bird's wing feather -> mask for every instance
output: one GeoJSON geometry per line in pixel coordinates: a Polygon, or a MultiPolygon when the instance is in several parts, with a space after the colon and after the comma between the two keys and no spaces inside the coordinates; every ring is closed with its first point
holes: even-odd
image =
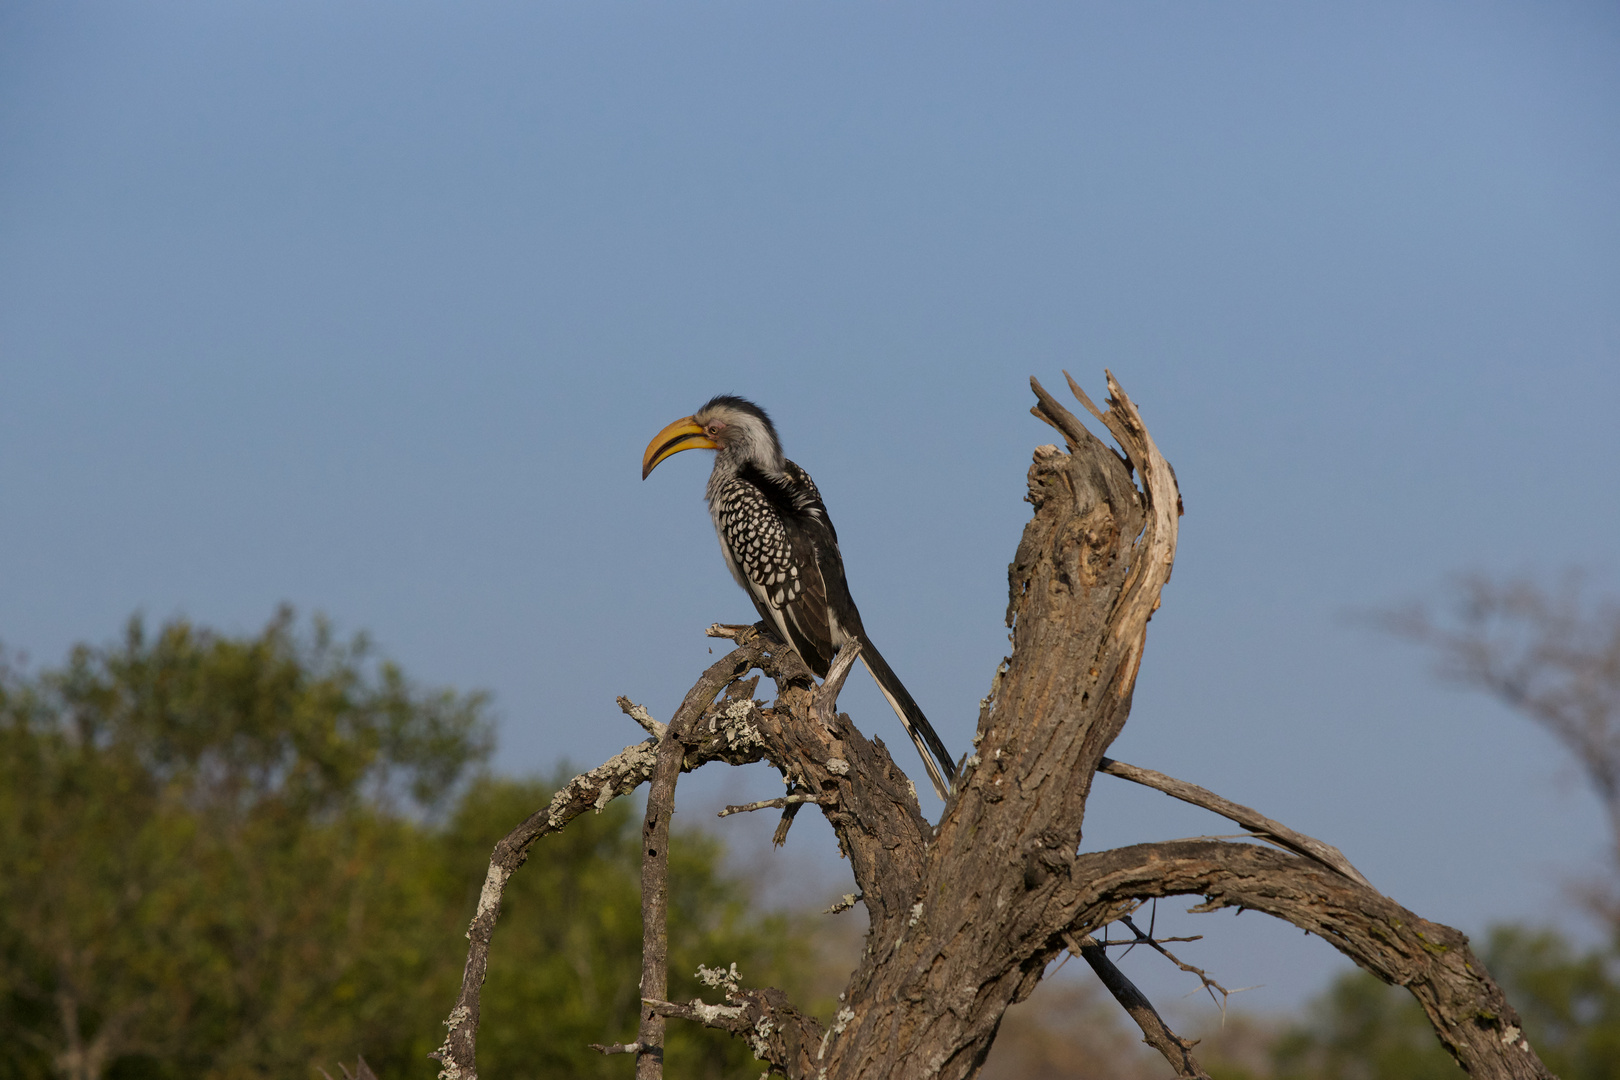
{"type": "Polygon", "coordinates": [[[833,552],[837,551],[837,534],[817,487],[807,471],[789,459],[784,461],[784,472],[791,484],[791,503],[798,516],[802,516],[823,524],[833,552]]]}
{"type": "Polygon", "coordinates": [[[772,623],[816,675],[825,677],[840,646],[852,636],[863,641],[862,658],[919,751],[938,795],[946,799],[955,770],[948,751],[902,683],[868,639],[847,584],[835,532],[815,484],[804,470],[788,461],[780,479],[747,465],[719,492],[715,521],[729,563],[763,617],[772,623]]]}
{"type": "Polygon", "coordinates": [[[792,522],[787,530],[797,564],[802,568],[799,578],[800,588],[797,598],[786,604],[783,613],[788,627],[789,639],[809,667],[819,676],[825,676],[839,647],[833,640],[831,621],[828,616],[828,588],[817,553],[817,543],[813,530],[805,529],[800,522],[792,522]]]}
{"type": "Polygon", "coordinates": [[[837,649],[833,643],[827,613],[827,586],[820,571],[814,527],[807,530],[805,517],[794,512],[790,493],[758,476],[747,475],[730,483],[722,494],[716,524],[735,572],[759,610],[816,674],[824,676],[837,649]]]}

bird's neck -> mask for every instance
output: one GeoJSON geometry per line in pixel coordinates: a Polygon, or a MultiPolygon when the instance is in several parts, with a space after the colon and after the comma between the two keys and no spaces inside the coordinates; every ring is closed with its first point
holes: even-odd
{"type": "Polygon", "coordinates": [[[741,478],[777,484],[786,484],[785,464],[780,461],[773,463],[760,460],[757,456],[729,453],[723,450],[717,453],[706,490],[706,497],[712,503],[732,481],[741,478]]]}

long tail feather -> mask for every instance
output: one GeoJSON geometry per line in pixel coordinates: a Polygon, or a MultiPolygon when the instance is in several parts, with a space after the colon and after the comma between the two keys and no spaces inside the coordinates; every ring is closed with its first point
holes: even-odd
{"type": "Polygon", "coordinates": [[[919,707],[877,649],[863,636],[860,657],[916,746],[922,758],[936,792],[942,800],[946,799],[955,774],[953,758],[919,707]]]}

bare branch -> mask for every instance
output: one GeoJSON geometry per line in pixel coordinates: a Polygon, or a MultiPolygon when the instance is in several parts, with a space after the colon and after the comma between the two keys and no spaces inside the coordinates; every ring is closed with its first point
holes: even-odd
{"type": "Polygon", "coordinates": [[[710,1005],[696,998],[686,1003],[676,1003],[658,999],[643,998],[643,1005],[662,1016],[688,1020],[710,1027],[741,1035],[750,1027],[742,1020],[743,1010],[737,1005],[710,1005]]]}
{"type": "Polygon", "coordinates": [[[1132,944],[1145,944],[1157,951],[1182,971],[1196,976],[1205,990],[1219,1007],[1224,1021],[1227,1002],[1231,995],[1253,987],[1240,988],[1236,990],[1228,990],[1212,978],[1202,969],[1186,963],[1162,946],[1165,940],[1144,932],[1138,928],[1128,915],[1123,915],[1117,920],[1136,935],[1132,944]],[[1214,996],[1218,991],[1219,999],[1214,996]]]}
{"type": "MultiPolygon", "coordinates": [[[[651,778],[642,833],[641,872],[643,933],[641,992],[644,997],[663,998],[667,993],[668,937],[667,933],[669,832],[674,810],[674,792],[686,751],[681,739],[690,721],[690,711],[684,708],[677,714],[657,752],[657,760],[651,778]]],[[[636,1055],[636,1080],[662,1080],[665,1017],[645,1007],[641,1012],[636,1055]]]]}
{"type": "Polygon", "coordinates": [[[1248,807],[1230,801],[1199,786],[1173,778],[1161,773],[1103,757],[1099,764],[1099,771],[1155,789],[1229,819],[1286,849],[1311,859],[1367,887],[1373,887],[1337,848],[1286,827],[1248,807]]]}
{"type": "MultiPolygon", "coordinates": [[[[904,920],[914,900],[931,831],[918,806],[915,787],[893,760],[880,740],[868,740],[845,715],[833,711],[834,702],[824,696],[827,711],[813,720],[810,715],[818,688],[797,653],[755,626],[739,632],[754,654],[753,664],[776,683],[779,693],[771,709],[750,711],[749,729],[759,741],[759,754],[772,762],[792,785],[786,796],[812,796],[832,827],[870,908],[883,919],[904,920]]],[[[775,838],[778,843],[804,802],[787,801],[775,838]]],[[[846,667],[858,657],[855,648],[843,659],[846,667]]]]}
{"type": "Polygon", "coordinates": [[[794,1008],[780,990],[740,989],[727,994],[727,1005],[710,1005],[697,999],[684,1003],[644,999],[644,1007],[665,1017],[683,1019],[728,1032],[744,1039],[759,1060],[766,1061],[790,1077],[808,1079],[817,1076],[825,1044],[824,1031],[819,1022],[794,1008]]]}
{"type": "Polygon", "coordinates": [[[621,696],[616,699],[622,711],[634,720],[656,740],[663,738],[668,726],[655,720],[644,706],[631,702],[627,697],[621,696]]]}
{"type": "Polygon", "coordinates": [[[735,814],[773,808],[783,808],[808,803],[820,805],[836,805],[836,797],[796,794],[740,805],[729,805],[717,813],[718,817],[727,817],[735,814]]]}
{"type": "Polygon", "coordinates": [[[1036,378],[1030,377],[1031,388],[1038,399],[1038,404],[1030,409],[1032,414],[1062,434],[1071,451],[1114,453],[1103,444],[1065,407],[1049,394],[1036,378]]]}
{"type": "MultiPolygon", "coordinates": [[[[1135,406],[1110,376],[1108,411],[1093,410],[1122,444],[1124,458],[1107,451],[1037,385],[1038,413],[1065,433],[1073,453],[1038,447],[1029,475],[1029,500],[1035,509],[1009,571],[1008,625],[1013,629],[1013,653],[1000,666],[982,707],[975,750],[927,850],[922,872],[897,918],[893,882],[879,895],[863,881],[873,926],[823,1062],[831,1078],[897,1076],[896,1060],[915,1072],[957,1080],[974,1076],[1007,1006],[1028,996],[1069,932],[1078,937],[1126,915],[1148,897],[1202,892],[1208,908],[1237,904],[1266,911],[1327,939],[1367,968],[1414,991],[1446,1045],[1477,1075],[1504,1078],[1546,1077],[1505,1000],[1458,932],[1412,915],[1343,870],[1315,861],[1334,852],[1248,810],[1245,820],[1311,851],[1311,857],[1227,842],[1160,844],[1113,853],[1076,855],[1092,778],[1127,718],[1150,619],[1172,570],[1181,504],[1173,472],[1154,444],[1135,406]]],[[[859,810],[842,801],[827,817],[856,814],[840,840],[873,829],[859,810]]],[[[881,845],[891,855],[907,852],[907,843],[888,837],[881,845]]]]}
{"type": "Polygon", "coordinates": [[[837,914],[850,909],[863,898],[860,892],[845,894],[836,902],[822,913],[826,914],[837,914]]]}
{"type": "Polygon", "coordinates": [[[1525,1038],[1520,1019],[1459,930],[1425,920],[1372,889],[1300,857],[1254,845],[1213,842],[1178,842],[1139,845],[1076,856],[1072,881],[1056,907],[1074,915],[1057,933],[1090,934],[1142,899],[1180,895],[1202,895],[1205,901],[1191,910],[1210,911],[1226,907],[1249,908],[1277,917],[1320,937],[1387,982],[1407,988],[1423,1007],[1442,1043],[1473,1077],[1494,1080],[1553,1080],[1525,1038]]]}
{"type": "Polygon", "coordinates": [[[838,651],[829,668],[828,674],[814,696],[811,708],[811,719],[828,718],[836,714],[837,699],[847,678],[862,650],[862,644],[858,638],[850,637],[838,651]]]}
{"type": "Polygon", "coordinates": [[[629,1054],[638,1054],[645,1049],[652,1049],[639,1042],[632,1042],[620,1044],[589,1044],[589,1048],[594,1050],[604,1055],[629,1054]]]}
{"type": "MultiPolygon", "coordinates": [[[[489,949],[507,879],[526,861],[533,844],[543,836],[558,831],[586,810],[600,811],[613,799],[629,793],[649,779],[658,759],[655,742],[649,740],[626,748],[603,765],[579,775],[555,793],[549,805],[529,817],[495,845],[478,905],[468,931],[469,951],[459,996],[446,1022],[448,1032],[442,1045],[431,1056],[441,1062],[441,1080],[476,1080],[476,1038],[480,1009],[480,992],[487,970],[489,949]]],[[[719,718],[698,747],[685,755],[684,768],[694,768],[709,760],[726,760],[735,763],[760,760],[762,748],[746,716],[719,718]]],[[[689,710],[689,703],[700,699],[705,706],[723,687],[758,663],[762,651],[757,643],[735,649],[706,670],[683,701],[682,710],[689,710]]]]}
{"type": "Polygon", "coordinates": [[[1161,1053],[1179,1077],[1188,1080],[1212,1080],[1190,1052],[1197,1040],[1188,1040],[1176,1035],[1163,1020],[1149,1000],[1107,956],[1103,945],[1089,935],[1079,937],[1066,933],[1063,937],[1072,951],[1086,961],[1104,985],[1143,1032],[1144,1042],[1161,1053]]]}
{"type": "Polygon", "coordinates": [[[555,793],[548,807],[535,813],[500,841],[492,854],[478,906],[467,934],[470,944],[460,995],[446,1022],[449,1033],[433,1056],[441,1062],[440,1080],[476,1080],[475,1050],[481,987],[487,970],[489,943],[499,915],[504,888],[511,874],[526,861],[530,847],[541,837],[560,829],[589,808],[599,810],[616,797],[631,792],[647,779],[657,758],[652,740],[625,749],[602,765],[576,777],[555,793]]]}
{"type": "MultiPolygon", "coordinates": [[[[640,986],[643,998],[662,999],[667,995],[669,830],[673,814],[676,783],[704,713],[722,689],[733,688],[722,715],[744,715],[755,710],[750,696],[758,680],[744,681],[740,692],[736,686],[758,657],[750,656],[743,665],[730,656],[711,666],[683,699],[658,746],[656,761],[650,779],[642,836],[642,872],[643,960],[640,986]]],[[[642,1009],[638,1043],[642,1046],[636,1055],[636,1080],[662,1080],[665,1016],[652,1009],[642,1009]]],[[[711,722],[718,727],[719,715],[711,722]]]]}

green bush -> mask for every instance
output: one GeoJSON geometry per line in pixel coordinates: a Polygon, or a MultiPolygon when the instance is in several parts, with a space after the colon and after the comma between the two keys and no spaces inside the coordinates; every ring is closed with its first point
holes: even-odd
{"type": "MultiPolygon", "coordinates": [[[[31,676],[0,668],[0,1036],[0,1078],[312,1078],[362,1054],[381,1077],[427,1077],[461,976],[468,924],[495,840],[549,799],[549,785],[471,775],[492,745],[483,697],[417,689],[394,665],[374,660],[364,639],[339,644],[319,620],[304,634],[284,610],[258,635],[237,639],[173,620],[153,635],[136,619],[116,647],[75,649],[66,667],[31,676]]],[[[638,823],[620,802],[541,842],[510,884],[484,993],[480,1065],[484,1076],[625,1076],[626,1060],[599,1058],[585,1044],[634,1038],[640,946],[638,823]]],[[[744,886],[722,874],[718,844],[697,834],[678,834],[672,848],[671,923],[672,993],[691,996],[696,964],[738,964],[753,984],[791,982],[804,957],[803,935],[786,921],[749,919],[744,886]]],[[[674,1024],[669,1049],[671,1076],[758,1075],[745,1049],[717,1035],[674,1024]]]]}

